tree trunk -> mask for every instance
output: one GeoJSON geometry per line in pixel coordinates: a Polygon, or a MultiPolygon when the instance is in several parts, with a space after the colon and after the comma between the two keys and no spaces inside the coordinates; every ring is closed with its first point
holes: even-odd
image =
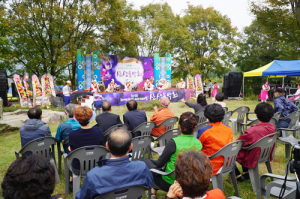
{"type": "Polygon", "coordinates": [[[297,16],[295,16],[297,21],[298,29],[300,29],[300,0],[296,1],[295,2],[295,15],[297,16]]]}
{"type": "Polygon", "coordinates": [[[75,79],[76,75],[77,68],[76,64],[76,60],[73,60],[72,63],[71,80],[70,80],[72,84],[72,90],[76,90],[76,77],[75,79]]]}

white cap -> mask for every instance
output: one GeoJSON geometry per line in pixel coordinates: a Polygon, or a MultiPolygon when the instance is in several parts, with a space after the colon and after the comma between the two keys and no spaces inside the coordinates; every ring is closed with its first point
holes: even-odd
{"type": "Polygon", "coordinates": [[[147,82],[149,82],[149,79],[147,79],[147,82]]]}
{"type": "Polygon", "coordinates": [[[93,82],[98,82],[95,80],[95,79],[91,81],[93,82]]]}
{"type": "Polygon", "coordinates": [[[65,82],[68,84],[71,84],[71,81],[69,80],[65,82]]]}
{"type": "Polygon", "coordinates": [[[130,82],[130,79],[127,79],[126,82],[130,82]]]}
{"type": "Polygon", "coordinates": [[[182,81],[183,81],[182,77],[181,80],[182,81]]]}
{"type": "Polygon", "coordinates": [[[114,79],[112,79],[111,82],[114,82],[114,79]]]}

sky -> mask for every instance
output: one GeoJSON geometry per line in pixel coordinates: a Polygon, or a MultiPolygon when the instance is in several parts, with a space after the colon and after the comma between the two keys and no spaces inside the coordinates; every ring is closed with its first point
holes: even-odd
{"type": "Polygon", "coordinates": [[[248,0],[127,0],[127,2],[135,4],[134,5],[135,10],[140,8],[140,6],[146,5],[150,3],[161,3],[166,2],[171,6],[174,13],[177,14],[183,14],[183,10],[188,8],[188,4],[187,2],[192,5],[201,5],[205,8],[209,7],[213,7],[223,15],[226,15],[231,19],[232,25],[238,28],[238,31],[242,31],[243,28],[250,25],[253,17],[252,16],[249,9],[248,0]]]}

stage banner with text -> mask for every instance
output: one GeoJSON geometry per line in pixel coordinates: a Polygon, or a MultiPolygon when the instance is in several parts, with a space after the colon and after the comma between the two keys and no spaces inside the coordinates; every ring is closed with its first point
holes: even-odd
{"type": "Polygon", "coordinates": [[[93,55],[85,55],[85,90],[89,90],[92,82],[92,69],[93,59],[93,55]]]}
{"type": "Polygon", "coordinates": [[[132,85],[138,85],[139,88],[143,88],[144,84],[147,81],[145,80],[154,78],[153,59],[152,57],[140,57],[136,58],[126,57],[122,59],[118,59],[118,57],[114,55],[106,55],[101,60],[102,63],[101,68],[101,79],[104,83],[106,88],[113,78],[116,84],[121,86],[121,89],[124,89],[124,85],[126,84],[126,81],[130,81],[132,85]]]}
{"type": "Polygon", "coordinates": [[[158,100],[162,97],[164,96],[168,97],[171,102],[178,102],[182,99],[190,99],[190,97],[194,97],[195,95],[195,90],[193,89],[183,89],[181,90],[173,90],[155,91],[144,92],[146,91],[135,92],[113,93],[100,93],[94,94],[94,100],[97,101],[107,100],[108,101],[113,105],[111,106],[121,106],[127,103],[127,101],[133,99],[137,101],[142,101],[146,102],[152,100],[158,100]]]}
{"type": "Polygon", "coordinates": [[[77,52],[77,58],[76,56],[77,60],[77,90],[84,90],[84,76],[85,66],[84,57],[83,57],[80,49],[78,49],[77,52]]]}
{"type": "Polygon", "coordinates": [[[157,53],[152,54],[154,55],[154,87],[157,88],[160,78],[160,55],[161,54],[157,53]]]}

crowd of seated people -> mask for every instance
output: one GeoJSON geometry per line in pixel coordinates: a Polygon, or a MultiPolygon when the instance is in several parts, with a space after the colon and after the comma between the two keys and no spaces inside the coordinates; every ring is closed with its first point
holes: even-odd
{"type": "MultiPolygon", "coordinates": [[[[130,161],[128,154],[132,148],[132,139],[140,134],[133,135],[122,128],[117,128],[104,138],[103,134],[106,130],[117,124],[122,124],[119,115],[111,113],[112,109],[110,102],[102,101],[102,113],[97,116],[89,107],[83,107],[70,104],[65,107],[65,112],[69,117],[67,121],[60,124],[57,129],[56,138],[60,142],[69,138],[69,145],[64,145],[64,150],[67,154],[83,146],[98,145],[105,146],[111,153],[111,159],[98,161],[100,165],[89,171],[80,190],[76,195],[77,198],[93,198],[97,196],[120,188],[137,185],[142,185],[152,188],[153,183],[168,193],[167,198],[183,197],[190,198],[203,198],[206,194],[206,198],[224,198],[224,194],[218,189],[208,191],[209,178],[218,173],[224,162],[224,157],[219,157],[209,160],[207,156],[213,155],[223,147],[233,141],[233,133],[230,127],[222,123],[225,113],[224,95],[220,94],[216,96],[217,103],[207,105],[205,95],[200,94],[197,99],[197,104],[187,104],[197,112],[199,108],[204,109],[204,115],[211,124],[198,130],[197,139],[193,135],[194,131],[198,124],[196,115],[191,112],[185,112],[180,117],[178,127],[180,132],[179,136],[170,140],[157,160],[145,158],[141,161],[130,161]],[[163,176],[149,171],[154,168],[168,172],[175,170],[175,175],[163,176]],[[95,119],[98,125],[91,127],[90,122],[95,119]],[[181,152],[192,149],[193,151],[181,152]],[[189,168],[194,168],[192,172],[189,168]]],[[[259,103],[254,110],[260,123],[245,131],[244,135],[240,136],[237,140],[244,140],[247,147],[264,136],[275,132],[275,126],[269,122],[274,114],[274,108],[269,103],[259,103]]],[[[37,138],[51,135],[49,127],[42,120],[42,110],[37,107],[29,108],[28,114],[29,118],[20,129],[21,142],[22,146],[37,138]]],[[[128,110],[123,116],[124,123],[128,125],[131,131],[142,123],[147,122],[146,113],[137,109],[139,104],[134,100],[129,100],[126,105],[128,110]]],[[[240,150],[236,161],[242,165],[243,171],[242,175],[237,168],[236,171],[239,181],[249,178],[248,170],[254,167],[257,162],[259,151],[255,150],[250,151],[240,150]]],[[[168,118],[174,116],[174,112],[168,108],[170,102],[167,97],[160,98],[161,110],[154,106],[154,115],[149,119],[158,125],[168,118]]],[[[155,128],[150,133],[157,138],[166,131],[165,127],[155,128]]],[[[72,165],[74,174],[78,175],[80,167],[79,162],[74,159],[72,165]]],[[[10,188],[4,180],[2,186],[2,190],[10,188]]],[[[151,189],[152,198],[155,198],[157,190],[151,189]]],[[[46,197],[39,197],[49,199],[54,187],[46,197]]],[[[27,158],[36,159],[41,156],[31,156],[27,158]]],[[[24,155],[21,161],[29,161],[24,155]]],[[[72,179],[70,179],[70,189],[72,192],[72,179]]],[[[6,175],[12,172],[9,168],[6,175]]]]}

